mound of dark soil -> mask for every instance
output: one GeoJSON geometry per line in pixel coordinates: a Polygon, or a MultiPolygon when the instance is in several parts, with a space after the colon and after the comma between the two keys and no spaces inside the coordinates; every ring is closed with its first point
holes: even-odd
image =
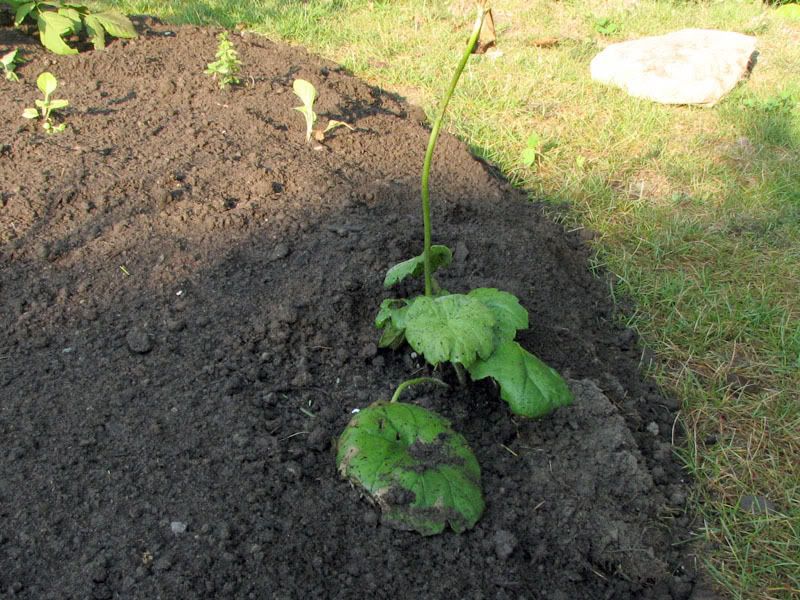
{"type": "Polygon", "coordinates": [[[384,292],[381,281],[387,267],[421,251],[418,172],[428,135],[420,111],[313,56],[254,36],[233,36],[245,66],[245,85],[224,94],[203,71],[217,48],[213,30],[169,27],[145,19],[141,39],[74,57],[54,57],[9,29],[0,29],[0,46],[20,45],[30,61],[19,68],[22,84],[0,83],[0,261],[0,452],[0,596],[36,599],[137,598],[688,598],[696,576],[685,567],[686,487],[670,449],[675,405],[636,371],[642,355],[633,334],[616,325],[606,283],[592,276],[580,234],[563,230],[449,136],[442,138],[433,169],[434,239],[456,249],[456,262],[441,278],[452,292],[485,285],[515,292],[531,313],[532,328],[519,338],[525,346],[570,378],[577,403],[535,423],[513,417],[488,382],[436,392],[421,388],[406,397],[443,414],[466,436],[481,463],[488,510],[474,531],[426,538],[381,526],[380,517],[335,471],[331,444],[357,408],[389,395],[398,382],[427,370],[409,350],[378,352],[373,319],[384,292]],[[62,83],[54,97],[69,99],[66,132],[52,136],[19,116],[38,96],[34,81],[46,68],[62,83]],[[339,128],[320,149],[304,142],[304,124],[290,86],[296,76],[311,80],[319,90],[320,123],[332,117],[352,123],[356,131],[339,128]]]}

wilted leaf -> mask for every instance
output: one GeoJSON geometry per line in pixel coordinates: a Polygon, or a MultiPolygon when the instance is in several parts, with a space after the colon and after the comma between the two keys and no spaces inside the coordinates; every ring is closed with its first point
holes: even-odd
{"type": "Polygon", "coordinates": [[[427,536],[441,533],[448,524],[458,533],[474,526],[483,512],[484,504],[480,484],[480,468],[465,439],[451,429],[449,421],[417,405],[398,403],[375,403],[355,415],[341,436],[337,446],[337,465],[341,474],[363,488],[380,507],[385,523],[396,528],[413,530],[427,536]]]}

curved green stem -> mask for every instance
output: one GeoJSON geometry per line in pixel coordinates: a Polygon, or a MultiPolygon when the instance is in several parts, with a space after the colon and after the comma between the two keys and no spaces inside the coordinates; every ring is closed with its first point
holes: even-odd
{"type": "Polygon", "coordinates": [[[430,377],[419,377],[411,380],[407,380],[399,384],[392,397],[390,403],[396,402],[407,387],[421,383],[433,383],[445,388],[449,387],[449,385],[438,379],[430,377]]]}
{"type": "Polygon", "coordinates": [[[459,63],[444,97],[433,125],[425,155],[422,174],[421,189],[424,231],[424,247],[423,251],[424,263],[425,295],[430,297],[433,291],[432,282],[432,270],[430,254],[431,238],[429,179],[432,159],[435,146],[441,127],[446,109],[462,73],[479,37],[486,11],[483,7],[479,5],[478,14],[467,47],[459,63]]]}

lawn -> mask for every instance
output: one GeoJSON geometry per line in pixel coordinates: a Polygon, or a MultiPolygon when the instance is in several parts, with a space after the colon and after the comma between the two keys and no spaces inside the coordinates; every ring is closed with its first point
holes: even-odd
{"type": "MultiPolygon", "coordinates": [[[[568,229],[582,228],[594,245],[597,273],[611,272],[610,288],[628,325],[636,329],[658,361],[642,365],[683,402],[680,418],[689,436],[678,450],[697,485],[691,508],[696,512],[702,555],[717,582],[733,598],[796,598],[800,593],[800,313],[800,85],[800,22],[785,20],[758,3],[729,1],[686,3],[625,0],[574,2],[499,0],[493,4],[500,52],[471,60],[452,103],[446,127],[536,199],[548,201],[568,229]],[[718,28],[756,35],[760,56],[751,77],[714,108],[664,106],[632,98],[590,80],[589,60],[607,44],[686,27],[718,28]],[[757,514],[745,509],[750,497],[767,498],[774,510],[757,514]],[[522,155],[529,142],[539,151],[532,162],[522,155]]],[[[242,27],[307,48],[343,64],[356,75],[422,106],[431,117],[472,16],[466,3],[428,0],[191,1],[171,2],[134,0],[110,3],[127,12],[153,14],[174,22],[242,27]]]]}

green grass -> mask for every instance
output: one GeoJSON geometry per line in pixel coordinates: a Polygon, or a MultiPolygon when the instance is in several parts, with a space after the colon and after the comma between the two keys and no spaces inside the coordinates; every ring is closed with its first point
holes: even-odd
{"type": "MultiPolygon", "coordinates": [[[[684,399],[682,417],[690,436],[681,453],[698,484],[693,508],[700,516],[706,561],[717,582],[732,598],[800,598],[800,213],[800,24],[779,20],[773,12],[751,2],[588,1],[500,0],[494,3],[502,56],[472,58],[452,102],[446,125],[481,156],[501,167],[508,177],[538,198],[571,205],[570,226],[597,230],[596,262],[618,276],[612,293],[634,298],[636,309],[626,317],[661,360],[653,372],[664,386],[684,399]],[[635,99],[589,80],[588,62],[606,44],[684,27],[720,28],[758,35],[760,59],[750,79],[713,109],[665,106],[635,99]],[[740,497],[750,494],[768,496],[781,514],[756,516],[738,508],[740,497]],[[553,146],[531,167],[520,157],[531,132],[553,146]],[[606,18],[618,27],[608,37],[596,32],[596,21],[606,18]],[[541,49],[534,42],[545,37],[559,37],[559,45],[541,49]]],[[[112,3],[131,13],[150,13],[178,22],[232,26],[242,22],[273,38],[300,44],[339,62],[370,82],[400,93],[432,113],[446,85],[469,28],[471,13],[450,12],[450,0],[288,0],[179,2],[128,0],[112,3]]]]}

